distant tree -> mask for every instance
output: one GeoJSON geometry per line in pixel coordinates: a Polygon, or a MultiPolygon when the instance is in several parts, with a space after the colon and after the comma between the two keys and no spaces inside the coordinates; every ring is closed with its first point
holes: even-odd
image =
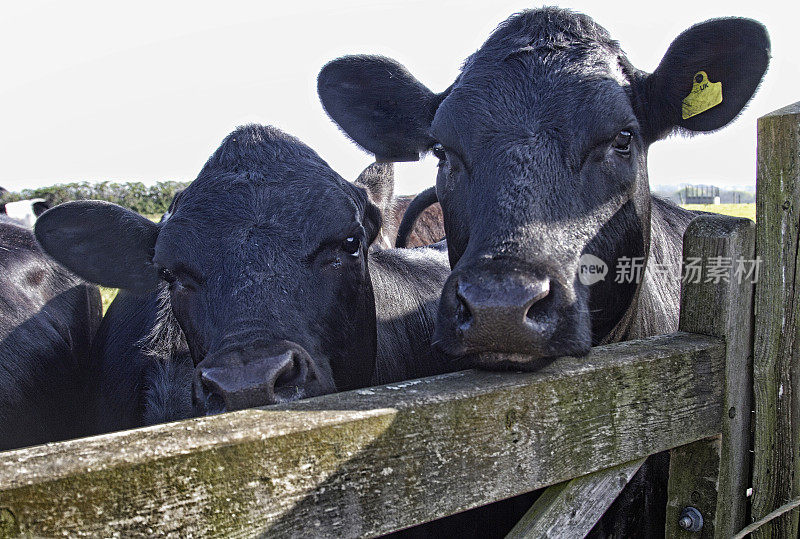
{"type": "Polygon", "coordinates": [[[115,203],[143,214],[158,214],[166,212],[171,201],[176,192],[186,187],[189,182],[171,181],[159,182],[149,187],[140,182],[119,183],[105,181],[97,183],[81,182],[76,182],[32,189],[24,189],[19,192],[0,191],[0,203],[33,198],[42,198],[54,205],[73,200],[103,200],[115,203]]]}

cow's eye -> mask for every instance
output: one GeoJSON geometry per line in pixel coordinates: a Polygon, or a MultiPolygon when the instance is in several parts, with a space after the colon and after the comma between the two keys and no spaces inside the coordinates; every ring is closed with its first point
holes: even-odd
{"type": "Polygon", "coordinates": [[[171,271],[163,267],[159,269],[159,274],[160,278],[167,282],[167,283],[172,284],[176,281],[176,277],[171,271]]]}
{"type": "Polygon", "coordinates": [[[618,133],[613,142],[612,145],[615,150],[616,151],[621,154],[626,155],[630,153],[630,144],[632,139],[632,135],[630,131],[624,130],[618,133]]]}
{"type": "Polygon", "coordinates": [[[432,146],[431,150],[435,157],[441,161],[446,161],[446,153],[444,148],[441,143],[437,143],[432,146]]]}
{"type": "Polygon", "coordinates": [[[358,256],[360,249],[360,241],[355,237],[348,237],[342,242],[341,246],[344,251],[352,256],[358,256]]]}

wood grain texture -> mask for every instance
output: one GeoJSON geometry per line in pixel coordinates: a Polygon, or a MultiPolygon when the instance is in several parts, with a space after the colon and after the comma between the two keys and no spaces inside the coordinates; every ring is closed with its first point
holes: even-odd
{"type": "Polygon", "coordinates": [[[725,535],[716,526],[730,527],[720,510],[718,488],[720,462],[721,437],[717,436],[692,443],[672,450],[670,454],[669,483],[669,493],[665,537],[680,539],[725,537],[730,538],[731,534],[725,535]],[[678,523],[684,507],[694,507],[703,515],[703,526],[700,532],[688,532],[680,527],[678,523]]]}
{"type": "Polygon", "coordinates": [[[750,260],[754,259],[755,225],[751,220],[719,215],[698,216],[690,225],[684,235],[683,260],[700,259],[703,270],[700,279],[688,279],[682,284],[680,330],[726,338],[726,369],[724,393],[725,400],[721,441],[701,442],[671,451],[670,486],[666,526],[668,537],[688,537],[687,532],[677,527],[681,510],[689,504],[701,510],[705,521],[702,537],[730,537],[746,525],[748,504],[746,492],[750,485],[751,461],[751,413],[752,407],[753,281],[735,276],[736,259],[750,260]],[[731,261],[727,279],[708,279],[708,269],[721,259],[731,261]],[[693,463],[691,473],[683,472],[683,463],[693,463]]]}
{"type": "MultiPolygon", "coordinates": [[[[800,284],[798,280],[798,243],[800,237],[800,102],[758,119],[757,184],[757,254],[763,260],[755,294],[755,312],[754,375],[755,411],[752,517],[758,519],[800,494],[800,372],[798,342],[798,310],[800,306],[800,284]]],[[[798,538],[799,511],[792,511],[760,528],[752,536],[760,538],[785,537],[798,538]]]]}
{"type": "Polygon", "coordinates": [[[505,539],[534,539],[545,538],[582,539],[586,536],[643,464],[645,459],[639,459],[635,461],[573,479],[550,487],[539,497],[531,508],[508,534],[505,539]]]}
{"type": "Polygon", "coordinates": [[[495,373],[468,371],[316,398],[280,406],[244,411],[8,452],[0,454],[0,510],[4,516],[3,528],[33,535],[237,536],[261,534],[281,536],[372,536],[628,462],[712,435],[721,430],[725,346],[718,338],[679,333],[599,347],[583,358],[562,357],[538,373],[495,373]]]}

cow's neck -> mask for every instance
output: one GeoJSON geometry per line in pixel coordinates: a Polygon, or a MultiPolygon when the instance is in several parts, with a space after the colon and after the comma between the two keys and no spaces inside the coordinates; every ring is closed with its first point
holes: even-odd
{"type": "Polygon", "coordinates": [[[431,338],[442,289],[449,272],[449,266],[445,252],[427,248],[414,249],[370,250],[370,273],[374,291],[378,332],[376,366],[373,381],[374,385],[433,375],[459,369],[459,364],[446,362],[443,358],[434,354],[431,348],[431,338]]]}
{"type": "Polygon", "coordinates": [[[683,235],[689,223],[696,214],[653,196],[651,219],[651,240],[650,253],[642,285],[634,307],[631,311],[630,323],[625,333],[619,340],[635,339],[677,331],[680,306],[680,291],[683,235]]]}

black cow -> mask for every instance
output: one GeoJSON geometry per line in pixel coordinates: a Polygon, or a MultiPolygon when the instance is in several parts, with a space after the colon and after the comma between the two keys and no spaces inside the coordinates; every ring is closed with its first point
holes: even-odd
{"type": "Polygon", "coordinates": [[[398,247],[418,247],[437,243],[445,237],[441,209],[435,199],[435,192],[431,189],[419,194],[394,196],[394,168],[392,163],[373,163],[362,172],[354,183],[366,190],[370,199],[380,210],[383,218],[381,230],[374,245],[385,248],[398,247]],[[413,219],[406,212],[412,207],[413,219]],[[432,193],[434,200],[429,200],[432,193]]]}
{"type": "Polygon", "coordinates": [[[608,32],[586,16],[553,7],[517,13],[501,24],[478,51],[466,60],[458,79],[441,94],[432,93],[394,60],[373,56],[343,57],[325,66],[318,77],[318,92],[328,113],[350,137],[383,160],[412,160],[429,149],[440,159],[436,188],[443,212],[452,272],[445,286],[439,308],[434,339],[445,353],[483,367],[536,369],[556,355],[586,355],[591,345],[669,332],[677,328],[682,235],[693,214],[650,195],[646,160],[648,145],[671,134],[708,132],[721,128],[736,117],[754,93],[768,66],[771,45],[765,28],[755,21],[736,18],[715,19],[696,25],[677,37],[652,75],[634,68],[608,32]],[[581,257],[590,253],[608,263],[610,277],[591,286],[581,283],[578,273],[581,257]],[[483,358],[482,351],[509,352],[502,360],[483,358]],[[635,264],[645,266],[642,280],[626,269],[635,264]],[[670,273],[654,271],[669,265],[670,273]],[[615,275],[635,277],[630,282],[615,275]]]}
{"type": "Polygon", "coordinates": [[[41,251],[29,229],[5,217],[0,217],[0,450],[77,437],[88,433],[90,428],[85,411],[87,406],[85,388],[91,339],[100,322],[101,312],[100,294],[96,287],[82,282],[50,259],[41,251]]]}
{"type": "Polygon", "coordinates": [[[291,400],[442,372],[446,364],[434,362],[429,344],[438,298],[450,269],[443,249],[367,251],[380,228],[381,216],[362,189],[341,179],[311,148],[273,128],[253,125],[234,130],[207,162],[196,180],[174,199],[171,207],[159,225],[113,204],[96,201],[69,202],[46,212],[35,225],[36,236],[49,254],[90,281],[123,289],[110,307],[94,342],[93,361],[96,365],[98,429],[102,431],[291,400]]]}
{"type": "Polygon", "coordinates": [[[32,227],[39,215],[51,207],[50,203],[44,199],[39,198],[35,199],[28,199],[0,204],[0,213],[28,227],[32,227]]]}

